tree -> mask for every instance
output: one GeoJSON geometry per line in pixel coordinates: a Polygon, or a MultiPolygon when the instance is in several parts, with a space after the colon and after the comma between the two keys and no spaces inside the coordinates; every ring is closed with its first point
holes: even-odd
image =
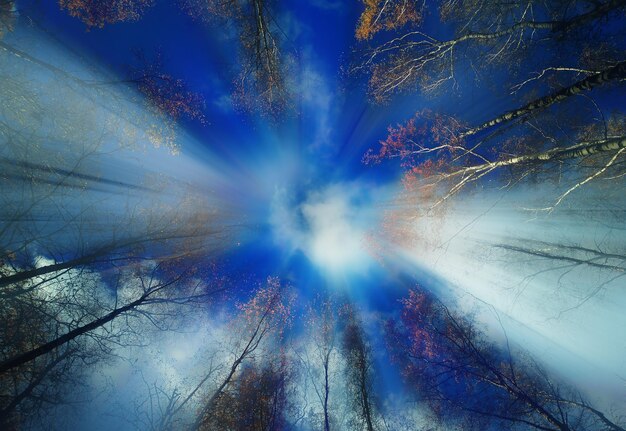
{"type": "Polygon", "coordinates": [[[293,298],[286,288],[282,286],[277,278],[268,278],[266,285],[258,289],[248,302],[238,305],[241,316],[232,321],[234,338],[233,345],[233,360],[226,375],[201,408],[193,429],[212,429],[216,417],[220,415],[218,407],[222,405],[222,399],[229,396],[227,391],[243,363],[251,358],[262,349],[264,344],[276,343],[282,336],[283,332],[290,323],[293,298]]]}
{"type": "MultiPolygon", "coordinates": [[[[492,65],[506,65],[512,67],[529,64],[529,57],[551,42],[569,38],[571,34],[593,26],[597,22],[618,13],[626,4],[621,0],[609,0],[602,2],[593,2],[570,0],[547,3],[536,1],[515,1],[506,3],[474,1],[460,2],[453,0],[441,2],[437,14],[442,22],[450,22],[456,31],[453,37],[432,35],[423,29],[422,17],[426,15],[429,7],[426,2],[408,7],[401,1],[368,2],[356,34],[357,39],[368,39],[382,27],[386,15],[399,14],[400,18],[390,20],[386,27],[393,32],[388,40],[365,50],[363,61],[354,67],[354,71],[367,70],[370,74],[370,90],[373,97],[380,101],[386,100],[392,93],[412,88],[417,82],[426,92],[431,92],[450,82],[457,82],[456,66],[466,66],[468,62],[473,70],[480,70],[492,65]],[[406,24],[419,25],[418,29],[401,31],[406,24]],[[371,21],[379,24],[369,27],[363,24],[371,21]]],[[[577,66],[548,67],[544,72],[574,72],[591,73],[585,67],[577,66]]]]}
{"type": "Polygon", "coordinates": [[[222,228],[215,224],[224,205],[207,204],[216,196],[184,178],[164,175],[136,161],[153,158],[155,141],[178,144],[166,131],[184,116],[199,120],[197,102],[182,82],[164,73],[159,62],[140,62],[128,80],[111,80],[101,71],[79,67],[69,72],[56,62],[4,39],[0,44],[2,59],[0,93],[3,102],[0,112],[0,185],[3,191],[0,201],[0,310],[5,317],[0,328],[0,427],[23,428],[45,417],[54,408],[73,401],[69,388],[83,386],[88,380],[83,377],[95,364],[110,360],[126,346],[144,344],[142,335],[151,329],[148,323],[163,330],[179,330],[186,315],[183,306],[206,307],[209,297],[224,288],[199,269],[225,245],[222,228]],[[120,91],[134,85],[144,94],[120,91]],[[149,151],[138,156],[137,150],[149,151]]]}
{"type": "Polygon", "coordinates": [[[169,382],[164,382],[160,379],[149,383],[144,376],[143,372],[139,370],[145,389],[141,397],[134,402],[134,411],[131,411],[128,420],[138,429],[148,429],[154,431],[165,431],[173,429],[186,429],[189,425],[190,412],[196,408],[203,386],[219,372],[221,367],[217,358],[217,352],[213,352],[208,358],[202,357],[202,364],[204,371],[204,375],[191,390],[186,390],[169,382]]]}
{"type": "MultiPolygon", "coordinates": [[[[384,159],[399,158],[406,171],[406,182],[416,188],[437,188],[441,197],[433,202],[434,207],[456,194],[469,185],[487,177],[495,171],[503,183],[515,184],[530,174],[537,175],[543,173],[554,176],[557,172],[564,182],[569,180],[573,185],[560,196],[555,203],[545,209],[550,211],[573,191],[598,178],[620,178],[622,169],[621,164],[626,144],[622,114],[615,114],[600,124],[576,124],[570,116],[570,126],[559,122],[560,133],[552,135],[550,129],[541,127],[537,121],[521,136],[502,135],[501,130],[470,145],[465,138],[473,133],[463,132],[465,126],[455,118],[424,111],[418,113],[404,125],[389,128],[389,134],[377,153],[370,150],[363,159],[367,163],[378,163],[384,159]],[[568,166],[586,166],[595,167],[591,174],[584,172],[582,178],[561,175],[568,166]],[[562,129],[584,130],[576,142],[566,142],[572,137],[562,129]],[[487,143],[494,141],[491,148],[487,143]]],[[[480,126],[469,131],[485,128],[480,126]]]]}
{"type": "MultiPolygon", "coordinates": [[[[169,262],[156,264],[151,268],[142,268],[136,265],[132,268],[132,275],[141,285],[140,291],[136,293],[136,297],[119,306],[116,299],[114,308],[110,311],[91,321],[84,323],[85,317],[72,319],[77,322],[66,324],[71,330],[55,338],[28,350],[4,359],[0,364],[0,373],[4,373],[14,368],[19,367],[44,355],[76,339],[102,327],[120,316],[135,312],[139,309],[149,307],[158,304],[184,304],[203,301],[216,292],[210,291],[202,291],[203,287],[201,282],[195,282],[185,291],[180,284],[190,275],[190,269],[176,271],[168,277],[168,272],[174,271],[172,266],[179,262],[169,262]],[[158,277],[163,277],[166,281],[159,281],[158,277]],[[173,288],[175,286],[178,291],[173,288]]],[[[44,298],[44,302],[51,303],[50,298],[44,298]]],[[[145,315],[149,316],[149,312],[145,311],[145,315]]],[[[118,279],[118,284],[122,281],[118,279]]],[[[78,307],[82,306],[79,302],[78,307]]]]}
{"type": "MultiPolygon", "coordinates": [[[[0,48],[14,56],[14,60],[26,62],[42,68],[52,73],[57,81],[68,88],[72,95],[78,94],[96,106],[104,105],[109,122],[111,111],[115,114],[124,109],[124,120],[133,126],[145,129],[147,140],[155,147],[166,147],[175,155],[179,150],[176,140],[177,122],[183,119],[198,121],[202,124],[206,124],[206,118],[203,112],[205,102],[202,95],[189,89],[186,82],[166,72],[161,54],[157,53],[153,58],[148,58],[141,50],[135,53],[135,62],[124,72],[128,76],[117,79],[106,79],[99,75],[96,79],[71,73],[41,58],[0,40],[0,48]],[[140,97],[129,97],[127,93],[118,101],[120,94],[110,90],[115,88],[123,89],[132,85],[141,93],[140,97]],[[141,108],[138,112],[124,105],[130,103],[141,108]],[[101,102],[105,95],[109,106],[101,102]]],[[[139,147],[136,139],[132,144],[124,143],[126,147],[139,147]]],[[[13,85],[21,85],[20,81],[10,78],[13,85]]],[[[35,100],[40,96],[31,92],[27,92],[35,100]]],[[[129,132],[137,133],[131,126],[125,125],[129,132]]],[[[18,92],[10,97],[15,99],[18,92]]]]}
{"type": "MultiPolygon", "coordinates": [[[[26,367],[22,367],[0,376],[0,425],[6,429],[20,429],[42,417],[47,412],[62,402],[68,385],[79,385],[82,374],[81,364],[90,363],[94,361],[94,352],[82,351],[75,345],[58,349],[50,354],[31,363],[26,367]]],[[[41,309],[40,304],[34,301],[23,300],[9,307],[4,301],[1,308],[4,317],[0,331],[3,346],[2,357],[20,352],[35,343],[43,341],[53,327],[44,313],[53,307],[41,309]]]]}
{"type": "MultiPolygon", "coordinates": [[[[291,96],[287,82],[289,58],[280,51],[279,30],[272,6],[273,2],[265,0],[235,0],[215,1],[183,0],[180,7],[192,16],[206,22],[210,22],[216,19],[229,23],[235,27],[240,41],[240,53],[239,70],[233,81],[234,88],[233,97],[237,105],[246,111],[258,113],[275,119],[291,106],[291,96]]],[[[60,7],[67,10],[70,15],[79,19],[85,23],[88,29],[101,28],[108,24],[136,21],[140,19],[145,11],[153,6],[154,0],[117,0],[105,3],[95,0],[59,0],[60,7]]],[[[151,86],[155,85],[171,93],[181,82],[167,78],[175,84],[174,86],[161,86],[162,75],[147,75],[139,86],[140,90],[147,93],[148,97],[156,96],[158,107],[163,95],[152,91],[151,86]]],[[[169,96],[164,110],[169,113],[172,109],[179,111],[186,111],[174,103],[175,99],[169,96]]],[[[191,94],[191,99],[187,98],[186,104],[196,96],[191,94]]]]}
{"type": "Polygon", "coordinates": [[[608,235],[604,241],[584,242],[567,239],[548,241],[521,237],[504,237],[497,241],[487,241],[483,244],[491,249],[491,255],[504,262],[510,262],[509,266],[524,276],[515,286],[516,295],[521,295],[526,286],[536,278],[549,281],[555,292],[568,292],[568,296],[560,300],[558,312],[553,317],[557,319],[566,313],[577,309],[603,291],[609,291],[614,286],[619,293],[620,281],[626,274],[626,253],[616,232],[609,230],[614,238],[608,235]],[[591,275],[594,283],[580,282],[591,275]]]}
{"type": "Polygon", "coordinates": [[[465,429],[486,429],[493,425],[498,429],[533,429],[563,431],[600,429],[620,431],[625,428],[594,407],[577,392],[551,375],[521,349],[514,349],[507,343],[504,350],[489,342],[469,316],[462,317],[424,290],[418,288],[410,291],[408,296],[402,300],[403,307],[400,317],[390,319],[386,324],[386,337],[395,359],[400,365],[406,382],[444,421],[461,422],[465,429]]]}
{"type": "Polygon", "coordinates": [[[415,24],[421,23],[423,10],[418,6],[417,2],[410,0],[363,0],[365,8],[359,19],[359,22],[355,34],[357,40],[365,40],[370,39],[383,30],[390,31],[399,29],[410,23],[415,24]]]}
{"type": "Polygon", "coordinates": [[[305,370],[303,378],[311,383],[320,406],[322,419],[318,420],[317,416],[311,419],[315,427],[321,426],[324,431],[328,431],[335,428],[336,420],[333,416],[334,409],[331,398],[339,397],[339,391],[332,389],[338,375],[339,349],[337,337],[337,320],[335,316],[338,311],[337,300],[331,296],[325,298],[318,296],[308,308],[305,316],[306,328],[304,343],[307,343],[296,351],[300,362],[305,370]],[[332,392],[336,394],[331,397],[332,392]],[[310,341],[311,346],[307,346],[310,341]]]}
{"type": "Polygon", "coordinates": [[[364,426],[367,431],[374,431],[377,427],[375,412],[375,399],[372,381],[373,366],[371,356],[371,349],[368,343],[360,320],[352,306],[348,304],[342,310],[345,323],[342,338],[342,351],[345,362],[346,382],[349,401],[354,417],[352,426],[360,430],[364,426]]]}
{"type": "MultiPolygon", "coordinates": [[[[164,227],[154,231],[154,236],[150,235],[150,230],[145,234],[102,245],[98,245],[90,250],[79,250],[78,255],[75,257],[28,269],[19,269],[14,264],[5,276],[0,277],[0,287],[19,285],[22,291],[32,290],[68,269],[145,260],[147,259],[166,260],[175,257],[192,257],[203,251],[208,251],[202,241],[215,232],[209,227],[200,227],[200,223],[190,222],[178,232],[171,231],[167,232],[164,227]],[[163,247],[160,251],[152,255],[142,252],[147,245],[154,247],[163,247]],[[36,279],[34,284],[23,285],[22,283],[36,279]]],[[[15,291],[12,295],[19,294],[15,291]]]]}
{"type": "Polygon", "coordinates": [[[181,254],[194,255],[210,251],[205,247],[220,235],[214,225],[215,207],[204,205],[211,195],[175,178],[141,174],[149,171],[125,165],[144,141],[164,142],[173,150],[177,143],[168,131],[184,115],[198,119],[199,112],[180,81],[172,79],[153,62],[142,63],[133,80],[144,91],[154,108],[140,110],[137,119],[134,108],[116,98],[116,93],[103,81],[92,82],[83,76],[77,77],[1,41],[8,57],[2,71],[3,79],[0,91],[5,102],[0,117],[0,161],[4,174],[1,180],[5,192],[2,197],[0,237],[0,288],[6,296],[8,287],[13,295],[18,293],[17,285],[29,289],[72,268],[83,268],[149,259],[167,258],[181,254]],[[58,84],[45,90],[39,86],[45,73],[58,84]],[[117,166],[126,171],[122,178],[109,166],[117,166]],[[53,111],[55,122],[46,127],[46,119],[53,111]],[[47,265],[37,264],[41,258],[47,259],[47,265]],[[167,120],[159,122],[160,115],[167,115],[167,120]],[[37,283],[21,283],[35,278],[37,283]]]}
{"type": "Polygon", "coordinates": [[[238,431],[251,430],[255,431],[274,430],[278,431],[288,429],[286,417],[289,409],[290,400],[288,390],[292,372],[289,367],[288,358],[279,354],[277,358],[268,360],[264,358],[263,363],[252,362],[242,366],[241,372],[231,381],[231,387],[228,392],[221,395],[214,407],[215,411],[210,421],[204,424],[202,429],[238,431]]]}
{"type": "MultiPolygon", "coordinates": [[[[387,136],[376,150],[365,154],[364,163],[377,163],[389,159],[395,160],[403,172],[401,194],[389,209],[376,242],[405,245],[412,240],[423,250],[448,250],[450,243],[461,231],[452,232],[443,243],[438,233],[444,224],[456,218],[444,217],[483,197],[501,196],[514,189],[523,197],[528,191],[543,190],[548,202],[518,203],[529,214],[550,216],[557,209],[572,216],[570,208],[587,199],[585,193],[597,193],[602,206],[616,204],[608,189],[623,187],[625,143],[624,114],[612,99],[623,91],[624,72],[623,51],[618,42],[619,37],[608,26],[623,15],[624,1],[595,2],[569,1],[545,3],[535,2],[442,2],[436,24],[449,23],[454,34],[433,35],[425,21],[431,6],[425,2],[420,20],[374,34],[370,39],[375,46],[361,67],[372,71],[370,87],[375,98],[386,99],[395,92],[411,89],[417,84],[426,90],[443,89],[446,83],[476,84],[473,89],[487,101],[491,100],[488,89],[497,90],[496,100],[502,100],[507,109],[486,108],[496,113],[466,121],[462,115],[422,110],[403,124],[389,127],[387,136]],[[488,86],[465,78],[472,72],[493,74],[488,86]],[[584,28],[593,34],[584,40],[578,36],[584,28]],[[380,71],[379,81],[375,79],[374,71],[380,71]],[[472,198],[463,200],[462,192],[472,198]],[[377,43],[388,36],[388,42],[377,43]]],[[[472,253],[485,252],[507,260],[510,267],[518,268],[529,258],[539,269],[532,267],[526,280],[538,274],[561,274],[553,284],[560,287],[563,280],[573,280],[574,268],[590,267],[600,281],[587,289],[579,284],[571,293],[573,298],[584,292],[573,307],[580,305],[620,276],[620,261],[606,256],[622,254],[620,248],[607,250],[596,244],[579,242],[574,234],[565,234],[561,243],[539,244],[532,237],[478,242],[472,253]]],[[[462,220],[466,227],[475,224],[475,220],[462,220]]],[[[495,229],[486,235],[497,237],[495,229]]]]}
{"type": "Polygon", "coordinates": [[[226,288],[222,285],[212,286],[201,281],[203,274],[183,261],[171,260],[151,265],[143,263],[121,268],[119,274],[113,278],[115,284],[107,288],[96,273],[90,276],[84,271],[72,271],[67,275],[47,283],[43,288],[2,302],[2,312],[14,317],[8,320],[2,334],[4,348],[0,362],[3,422],[8,423],[17,420],[15,414],[30,412],[33,400],[54,405],[62,403],[65,398],[61,389],[88,365],[109,357],[113,346],[141,343],[146,321],[160,330],[171,330],[182,324],[181,307],[188,306],[204,307],[211,297],[226,288]],[[76,370],[72,365],[76,363],[84,365],[76,370]]]}
{"type": "MultiPolygon", "coordinates": [[[[563,175],[563,180],[574,185],[545,210],[550,211],[573,191],[598,178],[619,178],[624,140],[623,130],[610,124],[621,123],[622,113],[609,112],[591,93],[610,87],[619,92],[626,73],[626,65],[611,31],[598,29],[584,48],[575,35],[584,28],[598,28],[600,19],[609,21],[621,12],[626,4],[622,1],[589,2],[564,0],[547,4],[540,2],[509,2],[505,5],[494,2],[443,2],[438,9],[440,23],[449,22],[453,27],[456,36],[443,39],[426,34],[422,20],[430,6],[424,2],[418,19],[390,26],[393,38],[369,50],[365,61],[357,69],[372,68],[370,84],[375,98],[384,99],[394,92],[409,88],[418,80],[427,89],[433,89],[455,80],[455,65],[471,63],[471,69],[480,71],[491,64],[496,68],[491,72],[502,77],[493,81],[511,87],[511,81],[521,74],[531,76],[511,88],[515,107],[472,126],[453,116],[421,110],[405,124],[389,128],[389,135],[381,144],[379,151],[366,153],[365,162],[376,162],[389,158],[400,159],[409,182],[438,190],[441,195],[436,206],[468,186],[496,178],[507,184],[516,184],[525,178],[568,170],[573,172],[590,163],[598,168],[585,176],[563,175]],[[419,27],[415,30],[403,30],[408,24],[419,27]]],[[[376,16],[381,16],[399,6],[401,2],[378,2],[376,16]]]]}
{"type": "Polygon", "coordinates": [[[291,104],[291,96],[287,79],[289,75],[288,67],[290,60],[286,54],[281,51],[280,31],[277,23],[272,0],[238,0],[210,1],[186,0],[183,4],[189,14],[209,23],[217,19],[231,23],[238,35],[240,44],[239,71],[233,80],[234,88],[233,96],[235,103],[245,111],[258,113],[273,118],[278,118],[291,104]]]}
{"type": "Polygon", "coordinates": [[[107,24],[111,24],[128,21],[135,21],[139,20],[145,11],[153,5],[154,0],[115,0],[104,2],[96,0],[59,0],[59,5],[62,9],[66,9],[70,15],[79,19],[84,22],[88,29],[95,27],[102,28],[107,24]]]}

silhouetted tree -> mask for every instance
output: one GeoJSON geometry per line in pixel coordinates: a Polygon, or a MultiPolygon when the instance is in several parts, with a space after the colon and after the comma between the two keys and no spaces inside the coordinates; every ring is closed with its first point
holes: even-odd
{"type": "Polygon", "coordinates": [[[193,16],[209,23],[217,18],[232,24],[238,35],[240,43],[240,52],[237,77],[233,79],[234,88],[233,97],[236,104],[243,109],[273,118],[277,117],[290,107],[292,98],[287,81],[290,59],[281,48],[280,31],[277,24],[273,0],[235,0],[213,1],[185,0],[182,5],[193,16]]]}
{"type": "Polygon", "coordinates": [[[187,261],[172,260],[153,264],[140,263],[136,265],[123,267],[118,274],[112,275],[114,284],[108,288],[98,274],[74,270],[45,284],[41,288],[11,299],[3,299],[1,304],[3,313],[14,318],[7,320],[1,334],[4,348],[0,362],[0,375],[3,403],[3,422],[13,422],[16,416],[28,412],[34,400],[45,401],[51,405],[64,403],[65,396],[61,390],[64,382],[72,381],[75,373],[80,373],[88,365],[109,357],[114,347],[127,344],[135,344],[141,339],[147,322],[160,330],[176,329],[182,323],[182,306],[205,306],[211,297],[226,288],[222,285],[213,286],[202,281],[202,274],[187,261]],[[74,370],[74,363],[79,363],[84,366],[74,370]]]}
{"type": "Polygon", "coordinates": [[[303,343],[296,352],[303,370],[301,374],[302,378],[311,383],[319,404],[322,420],[317,417],[308,418],[317,426],[321,426],[325,431],[335,428],[337,421],[333,414],[336,409],[332,400],[335,396],[339,399],[342,391],[337,388],[332,390],[339,377],[339,359],[340,349],[338,337],[337,316],[339,306],[336,298],[332,296],[325,297],[319,296],[308,306],[305,317],[306,328],[303,343]]]}
{"type": "Polygon", "coordinates": [[[203,376],[190,390],[160,379],[149,383],[140,371],[145,388],[143,394],[135,402],[135,407],[127,421],[133,423],[137,429],[148,429],[152,431],[167,431],[173,429],[185,429],[189,427],[191,412],[195,411],[204,386],[208,384],[222,368],[217,357],[217,351],[207,357],[203,355],[202,362],[203,376]]]}
{"type": "Polygon", "coordinates": [[[514,350],[507,344],[506,349],[499,349],[482,334],[470,317],[461,316],[421,289],[413,289],[402,302],[403,306],[399,319],[390,319],[386,325],[386,335],[393,354],[410,388],[444,420],[464,424],[464,429],[487,429],[491,426],[501,429],[535,429],[560,431],[601,430],[623,431],[623,427],[602,412],[595,408],[573,389],[562,383],[521,350],[514,350]]]}
{"type": "Polygon", "coordinates": [[[352,425],[358,429],[364,428],[368,431],[373,431],[378,428],[376,416],[375,395],[372,381],[373,369],[371,350],[360,320],[353,306],[346,304],[342,310],[343,318],[345,323],[342,336],[342,352],[345,363],[346,383],[348,395],[348,402],[353,414],[352,425]]]}
{"type": "MultiPolygon", "coordinates": [[[[229,397],[228,392],[243,363],[261,351],[265,345],[271,345],[278,342],[291,319],[291,310],[293,297],[287,288],[281,285],[279,280],[275,278],[268,278],[266,285],[258,289],[253,297],[246,303],[239,305],[240,315],[231,321],[233,341],[232,347],[233,355],[233,360],[226,375],[201,408],[193,429],[214,429],[216,417],[222,414],[219,410],[223,397],[229,397]]],[[[226,406],[231,406],[231,403],[226,402],[226,406]]]]}

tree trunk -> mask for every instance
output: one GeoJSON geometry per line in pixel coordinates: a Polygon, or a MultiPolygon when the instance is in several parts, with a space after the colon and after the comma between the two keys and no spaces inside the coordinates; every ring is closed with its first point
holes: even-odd
{"type": "Polygon", "coordinates": [[[31,350],[8,359],[0,363],[0,374],[29,362],[43,355],[48,353],[80,336],[106,324],[114,319],[118,316],[135,308],[143,303],[147,299],[148,295],[144,294],[137,300],[123,307],[116,309],[102,317],[87,324],[79,327],[49,342],[31,350]]]}
{"type": "Polygon", "coordinates": [[[611,138],[593,141],[587,141],[568,147],[559,147],[543,152],[514,157],[504,160],[461,168],[455,171],[446,174],[442,174],[442,178],[448,178],[474,174],[503,167],[510,166],[528,164],[543,163],[553,161],[560,161],[579,158],[596,154],[608,152],[614,152],[626,147],[626,136],[620,136],[611,138]]]}
{"type": "Polygon", "coordinates": [[[367,431],[374,431],[371,410],[369,395],[367,389],[367,367],[366,363],[365,352],[361,351],[360,353],[362,364],[361,362],[360,376],[361,392],[363,407],[363,413],[366,419],[367,431]]]}
{"type": "Polygon", "coordinates": [[[11,414],[14,410],[22,401],[30,396],[35,388],[42,382],[44,378],[50,371],[74,352],[74,350],[68,350],[56,358],[51,362],[42,370],[39,373],[35,379],[29,383],[27,387],[14,397],[10,404],[1,410],[0,411],[0,424],[6,424],[9,422],[11,414]]]}
{"type": "Polygon", "coordinates": [[[328,408],[329,392],[329,361],[330,351],[326,354],[325,358],[324,367],[324,379],[325,377],[324,386],[324,407],[323,405],[324,411],[324,431],[330,431],[329,418],[328,408]]]}
{"type": "Polygon", "coordinates": [[[44,275],[84,265],[92,262],[99,257],[103,256],[106,253],[96,253],[69,260],[65,262],[57,263],[19,272],[5,277],[0,278],[0,287],[4,287],[16,283],[23,282],[35,277],[44,275]]]}
{"type": "Polygon", "coordinates": [[[85,266],[91,264],[117,260],[132,260],[138,256],[132,256],[116,258],[105,258],[105,256],[147,243],[156,243],[161,241],[165,241],[190,238],[195,238],[203,234],[209,234],[212,232],[193,232],[176,235],[175,234],[152,237],[148,236],[144,238],[131,239],[124,242],[103,247],[92,253],[63,262],[56,263],[38,268],[23,271],[4,277],[0,278],[0,288],[8,285],[25,281],[35,277],[40,276],[75,267],[85,266]]]}
{"type": "Polygon", "coordinates": [[[612,81],[617,81],[626,79],[626,61],[622,61],[611,67],[601,72],[585,78],[572,85],[533,101],[519,108],[509,111],[478,126],[470,129],[460,134],[459,138],[465,138],[502,123],[511,121],[529,114],[534,111],[546,108],[556,103],[578,94],[582,92],[612,81]]]}

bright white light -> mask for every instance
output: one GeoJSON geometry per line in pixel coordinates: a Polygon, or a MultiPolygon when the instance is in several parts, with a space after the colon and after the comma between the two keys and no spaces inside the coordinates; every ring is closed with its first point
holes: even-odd
{"type": "Polygon", "coordinates": [[[371,211],[358,203],[359,188],[354,185],[333,185],[323,190],[309,193],[303,203],[291,203],[286,190],[279,190],[275,193],[270,220],[277,242],[291,251],[300,250],[316,265],[328,275],[335,276],[342,274],[367,272],[371,261],[366,249],[366,233],[370,227],[373,219],[371,211]]]}
{"type": "MultiPolygon", "coordinates": [[[[511,244],[532,249],[538,241],[606,250],[619,250],[626,242],[626,233],[618,222],[608,222],[609,217],[595,219],[586,215],[595,198],[606,192],[588,187],[588,197],[580,196],[567,202],[571,206],[548,215],[537,214],[520,207],[542,207],[533,202],[552,202],[563,192],[544,183],[540,189],[509,191],[504,195],[483,193],[483,197],[469,196],[448,207],[446,217],[425,217],[414,220],[414,243],[399,244],[399,254],[411,262],[404,269],[411,271],[418,267],[424,268],[446,281],[445,295],[451,295],[454,303],[465,313],[475,312],[479,306],[484,312],[475,315],[491,338],[504,342],[503,327],[506,331],[507,340],[527,350],[545,365],[559,373],[573,384],[593,397],[605,397],[609,409],[613,400],[623,398],[626,391],[623,380],[626,375],[626,345],[623,340],[623,333],[614,329],[626,327],[626,316],[623,312],[626,302],[623,280],[613,272],[585,265],[574,265],[562,260],[531,256],[498,249],[494,244],[511,244]],[[423,241],[423,232],[433,233],[436,246],[430,246],[423,241]],[[494,319],[493,310],[498,312],[500,320],[494,319]]],[[[616,199],[612,203],[624,205],[624,201],[616,199]]],[[[410,238],[409,229],[402,232],[410,238]]]]}
{"type": "Polygon", "coordinates": [[[310,234],[309,239],[309,250],[312,258],[317,264],[334,272],[349,268],[353,268],[367,259],[364,249],[364,233],[358,221],[358,210],[350,205],[347,200],[348,196],[343,195],[332,190],[328,190],[324,193],[313,195],[302,207],[302,213],[308,225],[310,234]]]}

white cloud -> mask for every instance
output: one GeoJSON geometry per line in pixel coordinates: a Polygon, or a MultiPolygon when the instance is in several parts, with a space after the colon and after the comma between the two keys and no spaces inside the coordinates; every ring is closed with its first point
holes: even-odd
{"type": "Polygon", "coordinates": [[[310,66],[303,70],[300,80],[300,86],[299,90],[303,101],[312,118],[315,125],[315,130],[311,146],[314,149],[331,144],[330,139],[332,130],[331,117],[333,102],[333,96],[324,77],[310,66]]]}
{"type": "Polygon", "coordinates": [[[310,233],[309,244],[310,253],[314,261],[324,267],[334,271],[347,267],[354,267],[365,260],[367,256],[363,248],[364,244],[364,232],[362,227],[355,223],[355,219],[358,218],[357,209],[351,206],[347,196],[343,195],[340,191],[327,188],[326,192],[313,194],[306,203],[302,205],[302,212],[309,226],[310,233]]]}
{"type": "Polygon", "coordinates": [[[285,189],[277,190],[273,199],[270,220],[276,242],[290,252],[300,250],[327,275],[333,277],[350,273],[365,273],[372,262],[366,248],[366,234],[372,226],[376,216],[371,207],[360,204],[361,196],[365,188],[354,183],[332,185],[322,190],[311,192],[300,202],[295,202],[285,189]]]}
{"type": "Polygon", "coordinates": [[[225,113],[229,113],[234,110],[234,106],[232,98],[229,94],[224,93],[218,97],[213,101],[213,105],[217,107],[220,110],[225,113]]]}

